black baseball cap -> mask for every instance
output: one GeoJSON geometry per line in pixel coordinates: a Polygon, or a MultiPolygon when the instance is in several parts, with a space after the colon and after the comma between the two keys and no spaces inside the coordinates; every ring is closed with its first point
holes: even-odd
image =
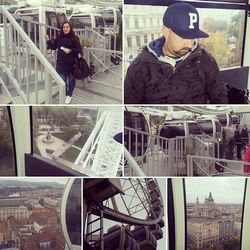
{"type": "Polygon", "coordinates": [[[163,17],[163,25],[169,28],[175,33],[181,37],[185,39],[205,38],[209,37],[209,35],[199,29],[199,14],[195,7],[187,3],[177,3],[170,5],[167,9],[163,17]]]}

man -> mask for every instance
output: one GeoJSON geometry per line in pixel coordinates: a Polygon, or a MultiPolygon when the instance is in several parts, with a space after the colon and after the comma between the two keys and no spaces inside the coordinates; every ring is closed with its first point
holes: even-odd
{"type": "Polygon", "coordinates": [[[243,129],[242,127],[241,135],[243,143],[244,148],[246,149],[247,144],[248,146],[249,138],[247,124],[244,124],[243,129]]]}
{"type": "Polygon", "coordinates": [[[219,69],[214,58],[198,45],[196,39],[208,37],[209,35],[199,29],[199,15],[196,9],[188,3],[177,3],[168,7],[163,17],[162,37],[148,44],[139,55],[132,63],[128,69],[125,81],[124,95],[126,104],[176,104],[180,103],[187,104],[228,103],[227,93],[225,85],[220,76],[219,69]]]}
{"type": "Polygon", "coordinates": [[[234,137],[235,143],[237,150],[237,158],[238,160],[242,160],[241,154],[242,144],[243,144],[240,130],[240,125],[236,125],[235,131],[234,133],[234,137]]]}

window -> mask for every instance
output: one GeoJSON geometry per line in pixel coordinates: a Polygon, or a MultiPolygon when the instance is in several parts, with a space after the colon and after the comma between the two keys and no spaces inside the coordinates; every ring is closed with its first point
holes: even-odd
{"type": "Polygon", "coordinates": [[[153,42],[154,38],[154,34],[151,34],[151,39],[153,42]]]}
{"type": "Polygon", "coordinates": [[[66,21],[67,21],[67,18],[65,14],[63,13],[57,13],[56,15],[58,19],[59,23],[59,27],[61,27],[62,24],[66,21]]]}
{"type": "Polygon", "coordinates": [[[101,10],[101,12],[100,12],[102,15],[107,25],[114,25],[114,14],[113,10],[101,10]]]}
{"type": "Polygon", "coordinates": [[[125,18],[125,28],[130,28],[129,21],[129,19],[127,18],[125,18]]]}
{"type": "Polygon", "coordinates": [[[79,28],[92,27],[92,23],[91,18],[88,14],[87,16],[76,16],[71,18],[70,21],[71,22],[73,27],[75,28],[79,28]]]}
{"type": "Polygon", "coordinates": [[[206,249],[210,247],[217,247],[220,249],[228,249],[232,248],[237,249],[240,247],[240,241],[242,217],[243,200],[245,184],[245,179],[239,178],[232,179],[222,177],[217,179],[206,178],[198,179],[193,178],[189,179],[185,179],[186,202],[187,234],[187,249],[191,249],[195,248],[206,249]],[[197,239],[197,233],[200,233],[200,241],[197,239]],[[230,193],[230,196],[225,195],[225,192],[230,193]]]}
{"type": "Polygon", "coordinates": [[[141,36],[136,36],[136,43],[137,47],[140,47],[141,46],[140,37],[141,36]]]}
{"type": "MultiPolygon", "coordinates": [[[[231,67],[239,66],[241,65],[243,45],[243,39],[245,16],[245,10],[235,9],[223,9],[207,8],[197,8],[200,16],[200,28],[209,34],[209,38],[201,39],[198,41],[203,48],[205,49],[215,58],[220,69],[231,67]]],[[[132,17],[136,15],[135,9],[137,12],[140,12],[142,8],[144,13],[150,16],[148,23],[149,27],[154,27],[154,34],[157,34],[161,29],[162,19],[158,17],[162,17],[167,7],[163,6],[158,6],[142,5],[130,5],[126,4],[124,8],[126,9],[126,13],[130,14],[132,17]],[[156,22],[154,21],[159,20],[156,22]]],[[[138,33],[146,29],[146,25],[143,23],[144,26],[138,29],[138,33]]],[[[151,34],[151,40],[155,40],[154,39],[151,34]]]]}
{"type": "Polygon", "coordinates": [[[58,21],[57,23],[57,18],[56,13],[47,11],[45,12],[46,14],[46,23],[50,26],[60,28],[59,25],[58,21]]]}
{"type": "Polygon", "coordinates": [[[200,14],[201,22],[201,29],[202,29],[209,34],[209,38],[203,39],[199,39],[201,44],[216,60],[220,68],[225,68],[229,67],[240,66],[241,62],[241,57],[243,42],[244,21],[244,17],[245,13],[244,10],[212,9],[198,9],[200,14]]]}
{"type": "Polygon", "coordinates": [[[104,22],[102,17],[100,16],[95,16],[96,27],[104,27],[104,22]]]}
{"type": "Polygon", "coordinates": [[[213,135],[213,129],[212,120],[197,120],[197,122],[204,133],[211,135],[213,135]]]}
{"type": "Polygon", "coordinates": [[[135,28],[139,28],[139,23],[138,18],[134,18],[134,20],[135,28]]]}
{"type": "Polygon", "coordinates": [[[153,27],[153,20],[154,19],[150,18],[150,27],[153,27]]]}
{"type": "Polygon", "coordinates": [[[192,134],[201,134],[202,132],[199,126],[196,122],[190,122],[189,124],[188,122],[189,133],[192,134]]]}
{"type": "Polygon", "coordinates": [[[0,159],[1,163],[0,172],[0,176],[11,176],[16,175],[13,144],[12,139],[11,128],[8,111],[6,107],[1,107],[0,105],[0,159]]]}
{"type": "Polygon", "coordinates": [[[89,107],[84,108],[68,107],[33,107],[33,152],[37,154],[66,164],[66,165],[74,163],[82,148],[87,140],[95,125],[97,117],[97,109],[89,107]]]}
{"type": "Polygon", "coordinates": [[[144,35],[144,43],[146,44],[148,42],[147,35],[144,35]]]}
{"type": "Polygon", "coordinates": [[[132,41],[131,37],[127,37],[127,44],[130,49],[132,46],[132,41]]]}

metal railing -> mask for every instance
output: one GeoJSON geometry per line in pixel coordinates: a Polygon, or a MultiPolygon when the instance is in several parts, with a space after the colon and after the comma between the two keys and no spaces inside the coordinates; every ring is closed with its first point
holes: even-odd
{"type": "Polygon", "coordinates": [[[122,62],[122,51],[108,50],[109,49],[93,48],[89,47],[84,49],[84,56],[86,60],[89,65],[94,65],[95,70],[93,75],[89,78],[89,80],[94,81],[100,83],[104,85],[111,86],[120,90],[122,89],[121,82],[121,78],[122,78],[121,74],[115,71],[115,68],[121,67],[120,63],[118,62],[122,62]],[[120,79],[120,81],[118,81],[112,84],[110,82],[106,82],[95,80],[95,75],[96,77],[99,73],[109,72],[111,75],[111,77],[120,79]],[[118,65],[114,65],[113,61],[112,63],[112,58],[117,61],[118,65]],[[90,62],[93,61],[93,63],[90,62]]]}
{"type": "Polygon", "coordinates": [[[74,163],[79,166],[83,169],[91,170],[95,176],[116,176],[119,172],[123,170],[123,154],[122,145],[114,140],[114,136],[118,133],[122,131],[121,120],[121,116],[119,112],[114,112],[104,111],[101,115],[96,124],[96,125],[82,149],[74,163]]]}
{"type": "Polygon", "coordinates": [[[242,176],[249,175],[250,173],[247,173],[247,171],[244,171],[244,166],[249,166],[249,170],[250,168],[250,162],[246,162],[234,160],[220,159],[211,157],[207,157],[194,155],[188,155],[187,158],[187,175],[190,176],[198,175],[201,176],[242,176]]]}
{"type": "Polygon", "coordinates": [[[14,18],[4,7],[0,7],[0,15],[2,16],[3,24],[3,37],[0,38],[0,72],[2,77],[13,98],[12,102],[25,103],[52,103],[53,96],[59,95],[58,102],[60,103],[64,103],[65,95],[65,84],[53,67],[44,56],[31,39],[24,31],[14,18]]]}
{"type": "Polygon", "coordinates": [[[136,175],[157,176],[187,176],[187,156],[191,154],[194,155],[216,157],[219,155],[219,143],[214,139],[206,135],[179,137],[169,139],[151,134],[131,128],[125,126],[124,143],[126,148],[125,153],[125,175],[130,176],[136,175]]]}

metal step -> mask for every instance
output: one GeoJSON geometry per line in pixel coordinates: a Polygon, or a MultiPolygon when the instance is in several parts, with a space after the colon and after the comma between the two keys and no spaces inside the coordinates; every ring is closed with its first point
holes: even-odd
{"type": "Polygon", "coordinates": [[[92,93],[86,89],[83,89],[75,88],[72,99],[71,104],[118,104],[122,102],[118,101],[115,101],[115,100],[108,97],[103,96],[96,93],[92,93]]]}

